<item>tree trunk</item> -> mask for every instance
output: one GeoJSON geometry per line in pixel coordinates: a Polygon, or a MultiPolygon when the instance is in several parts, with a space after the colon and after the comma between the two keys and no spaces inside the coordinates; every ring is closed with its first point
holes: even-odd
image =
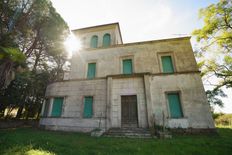
{"type": "Polygon", "coordinates": [[[22,114],[22,113],[24,106],[22,106],[24,105],[20,106],[17,112],[16,118],[19,119],[21,118],[22,114]]]}
{"type": "Polygon", "coordinates": [[[11,73],[13,70],[13,64],[14,64],[13,62],[9,60],[5,60],[0,66],[0,89],[1,89],[7,86],[10,82],[12,80],[11,73]]]}

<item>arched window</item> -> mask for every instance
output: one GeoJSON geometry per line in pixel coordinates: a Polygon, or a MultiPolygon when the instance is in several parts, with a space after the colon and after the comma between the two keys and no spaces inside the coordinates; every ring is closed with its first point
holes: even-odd
{"type": "Polygon", "coordinates": [[[110,33],[109,35],[108,33],[104,35],[103,38],[103,47],[109,47],[111,44],[111,38],[110,33]]]}
{"type": "Polygon", "coordinates": [[[92,48],[97,48],[98,44],[98,36],[94,35],[93,37],[92,35],[90,46],[92,48]]]}

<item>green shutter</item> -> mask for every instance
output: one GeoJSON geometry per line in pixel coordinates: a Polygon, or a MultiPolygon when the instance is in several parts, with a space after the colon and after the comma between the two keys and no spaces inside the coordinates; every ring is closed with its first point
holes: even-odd
{"type": "Polygon", "coordinates": [[[91,39],[90,47],[93,48],[97,48],[98,44],[98,37],[97,36],[93,36],[91,39]]]}
{"type": "Polygon", "coordinates": [[[96,63],[89,63],[88,66],[87,78],[90,79],[95,78],[96,72],[96,63]]]}
{"type": "Polygon", "coordinates": [[[103,37],[103,47],[109,47],[111,43],[111,39],[110,34],[105,34],[103,37]]]}
{"type": "Polygon", "coordinates": [[[84,112],[83,117],[86,118],[91,118],[93,113],[93,97],[85,97],[84,100],[84,112]]]}
{"type": "Polygon", "coordinates": [[[174,69],[171,56],[162,56],[161,58],[162,60],[162,64],[163,72],[166,73],[173,73],[174,71],[174,69]]]}
{"type": "Polygon", "coordinates": [[[56,117],[60,117],[62,113],[63,99],[64,98],[59,98],[61,97],[57,98],[54,98],[52,109],[52,111],[51,116],[56,117]]]}
{"type": "Polygon", "coordinates": [[[123,60],[123,74],[132,74],[133,71],[132,66],[132,60],[130,59],[127,59],[123,60]]]}
{"type": "Polygon", "coordinates": [[[179,95],[178,93],[170,93],[172,94],[168,94],[168,98],[170,113],[172,118],[178,118],[183,117],[182,109],[181,107],[179,95]]]}

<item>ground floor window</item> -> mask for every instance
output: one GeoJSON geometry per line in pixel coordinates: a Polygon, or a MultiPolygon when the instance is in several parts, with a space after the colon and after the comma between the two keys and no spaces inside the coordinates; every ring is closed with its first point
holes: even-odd
{"type": "Polygon", "coordinates": [[[49,112],[50,100],[51,99],[46,99],[44,107],[43,116],[42,114],[43,117],[47,117],[49,112]]]}
{"type": "Polygon", "coordinates": [[[84,108],[83,117],[86,118],[92,118],[93,112],[93,97],[91,96],[87,96],[85,97],[84,98],[84,108]]]}
{"type": "Polygon", "coordinates": [[[51,115],[53,117],[60,117],[62,113],[62,109],[63,103],[64,98],[62,97],[56,97],[55,99],[54,97],[53,103],[51,115]]]}
{"type": "Polygon", "coordinates": [[[171,118],[179,118],[183,117],[182,106],[181,108],[180,94],[178,93],[168,93],[167,96],[168,100],[168,104],[171,118]]]}

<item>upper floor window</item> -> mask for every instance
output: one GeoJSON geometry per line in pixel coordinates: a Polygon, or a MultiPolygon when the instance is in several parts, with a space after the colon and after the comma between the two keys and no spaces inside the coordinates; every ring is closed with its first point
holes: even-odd
{"type": "Polygon", "coordinates": [[[96,74],[96,63],[88,63],[88,67],[87,76],[88,79],[91,79],[95,78],[96,74]]]}
{"type": "Polygon", "coordinates": [[[111,38],[110,33],[109,35],[108,33],[104,35],[103,38],[103,47],[109,47],[111,44],[111,38]]]}
{"type": "Polygon", "coordinates": [[[181,104],[180,97],[179,93],[168,93],[167,96],[168,100],[168,104],[171,118],[179,118],[183,117],[183,114],[181,104]]]}
{"type": "Polygon", "coordinates": [[[132,63],[132,59],[124,59],[122,63],[123,63],[123,74],[132,74],[133,72],[132,63]]]}
{"type": "Polygon", "coordinates": [[[172,58],[171,56],[161,56],[162,67],[162,71],[165,73],[173,73],[174,71],[173,63],[172,58]]]}
{"type": "Polygon", "coordinates": [[[95,36],[92,36],[90,44],[91,49],[92,48],[97,48],[98,44],[98,36],[94,35],[95,36]]]}

